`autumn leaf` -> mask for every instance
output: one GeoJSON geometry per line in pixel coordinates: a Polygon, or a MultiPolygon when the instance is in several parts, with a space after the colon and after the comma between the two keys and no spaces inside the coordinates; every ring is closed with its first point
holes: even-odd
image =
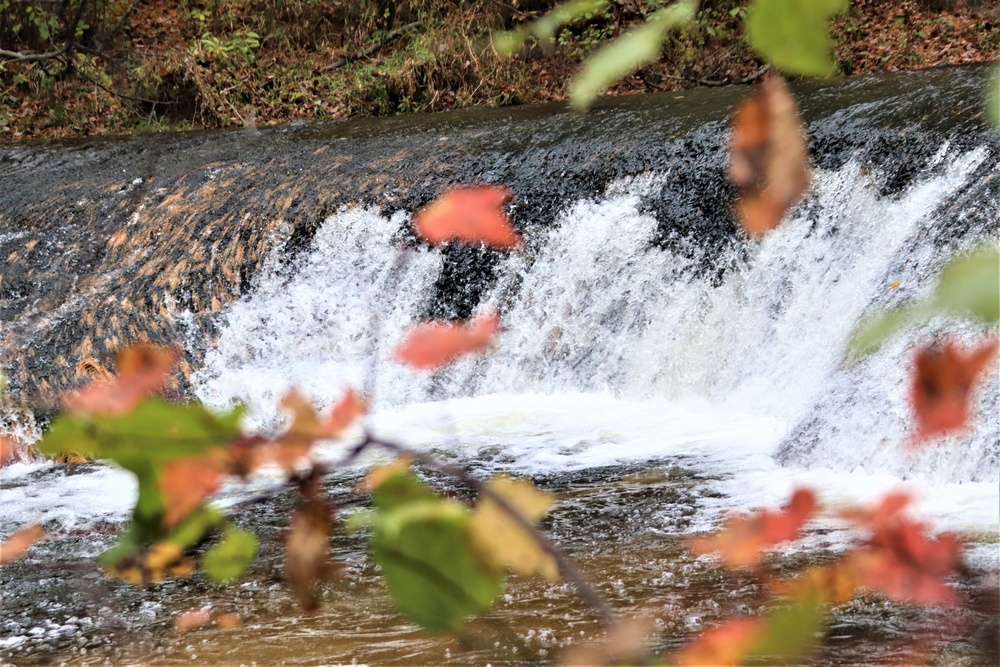
{"type": "Polygon", "coordinates": [[[122,350],[117,357],[117,377],[96,380],[77,391],[69,393],[63,397],[63,403],[68,410],[82,414],[124,415],[137,406],[149,395],[162,390],[174,366],[180,358],[179,348],[142,344],[122,350]]]}
{"type": "Polygon", "coordinates": [[[911,387],[911,401],[917,421],[917,430],[911,443],[916,444],[934,437],[963,430],[968,424],[970,416],[969,406],[972,390],[997,351],[998,343],[995,339],[974,349],[962,349],[949,339],[920,349],[915,357],[915,370],[911,387]]]}
{"type": "Polygon", "coordinates": [[[20,528],[9,536],[0,546],[0,566],[7,564],[22,557],[32,545],[45,536],[45,532],[39,525],[31,525],[20,528]]]}
{"type": "Polygon", "coordinates": [[[502,207],[512,198],[510,190],[502,186],[483,185],[479,186],[460,186],[449,189],[443,195],[416,213],[413,218],[413,225],[417,235],[433,245],[441,244],[453,240],[469,244],[482,243],[495,248],[512,248],[520,245],[521,239],[514,229],[502,207]]]}
{"type": "Polygon", "coordinates": [[[203,608],[195,608],[184,611],[175,618],[173,626],[174,632],[178,634],[182,634],[204,626],[209,624],[212,619],[212,615],[209,609],[203,608]]]}
{"type": "Polygon", "coordinates": [[[962,569],[962,542],[952,533],[943,533],[931,538],[927,533],[927,525],[909,518],[903,511],[911,502],[910,496],[901,492],[889,493],[875,508],[846,510],[841,515],[872,534],[863,548],[853,551],[841,566],[856,580],[857,585],[882,592],[895,599],[923,604],[953,604],[957,599],[957,593],[943,580],[962,569]]]}
{"type": "Polygon", "coordinates": [[[762,550],[785,541],[795,539],[804,523],[815,513],[816,499],[812,491],[805,489],[797,489],[788,504],[779,511],[760,510],[748,516],[735,516],[727,520],[722,530],[710,537],[691,540],[691,549],[697,553],[704,554],[721,551],[723,560],[732,567],[753,566],[760,560],[762,550]]]}
{"type": "Polygon", "coordinates": [[[762,616],[754,618],[736,617],[723,622],[720,626],[708,630],[674,656],[677,667],[688,665],[702,667],[709,666],[757,664],[801,664],[816,643],[817,635],[823,624],[823,607],[816,599],[807,596],[791,600],[790,604],[778,606],[769,610],[762,616]]]}
{"type": "Polygon", "coordinates": [[[330,412],[322,426],[323,433],[327,437],[337,437],[356,420],[367,412],[367,401],[350,386],[337,403],[331,408],[330,412]]]}
{"type": "Polygon", "coordinates": [[[0,466],[4,465],[17,459],[18,457],[18,449],[14,440],[0,434],[0,466]]]}
{"type": "Polygon", "coordinates": [[[765,629],[762,619],[736,618],[726,621],[721,625],[708,630],[674,656],[673,664],[679,667],[696,667],[742,665],[752,646],[765,629]]]}
{"type": "Polygon", "coordinates": [[[426,370],[435,369],[452,361],[463,355],[484,349],[490,345],[499,325],[498,313],[490,312],[468,323],[453,323],[436,321],[424,323],[411,328],[394,352],[396,360],[417,369],[426,370]]]}
{"type": "Polygon", "coordinates": [[[308,456],[315,441],[320,438],[322,432],[318,415],[312,403],[296,390],[292,390],[282,398],[280,406],[291,414],[292,418],[287,430],[279,438],[275,440],[272,455],[273,460],[288,473],[292,473],[297,462],[308,456]]]}
{"type": "Polygon", "coordinates": [[[250,439],[236,445],[231,449],[240,469],[253,470],[269,462],[275,463],[291,474],[298,462],[308,457],[316,440],[337,437],[360,416],[367,410],[366,401],[352,389],[348,388],[326,417],[322,419],[310,401],[295,389],[289,392],[282,398],[280,406],[292,415],[290,424],[284,433],[272,442],[250,439]]]}
{"type": "Polygon", "coordinates": [[[777,226],[791,206],[795,204],[809,187],[811,176],[804,133],[795,102],[783,80],[775,75],[764,81],[755,95],[743,103],[734,116],[730,171],[731,179],[740,191],[736,211],[743,229],[752,237],[761,236],[777,226]]]}
{"type": "Polygon", "coordinates": [[[176,459],[163,462],[159,478],[159,485],[163,500],[164,510],[163,523],[166,528],[173,528],[182,519],[203,504],[206,498],[217,491],[227,472],[225,462],[216,456],[207,455],[196,457],[176,459]]]}
{"type": "Polygon", "coordinates": [[[545,551],[533,534],[499,505],[498,498],[514,511],[529,525],[533,525],[545,515],[554,500],[552,495],[538,490],[527,480],[498,476],[486,483],[485,490],[473,512],[470,524],[470,536],[474,544],[485,557],[499,567],[508,566],[513,572],[524,575],[539,574],[551,581],[558,579],[558,566],[553,556],[545,551]]]}
{"type": "Polygon", "coordinates": [[[331,534],[332,510],[322,494],[322,476],[315,470],[300,485],[300,501],[293,514],[286,540],[286,548],[284,560],[284,569],[290,585],[304,611],[315,611],[319,606],[319,599],[316,589],[316,583],[337,573],[337,568],[331,559],[329,542],[331,534]]]}

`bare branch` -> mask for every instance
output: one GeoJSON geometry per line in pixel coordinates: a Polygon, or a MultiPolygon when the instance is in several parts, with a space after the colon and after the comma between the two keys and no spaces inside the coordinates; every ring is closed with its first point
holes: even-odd
{"type": "Polygon", "coordinates": [[[54,51],[43,53],[28,53],[28,54],[0,49],[0,58],[22,62],[44,61],[59,57],[68,51],[75,43],[71,40],[60,48],[54,51]]]}

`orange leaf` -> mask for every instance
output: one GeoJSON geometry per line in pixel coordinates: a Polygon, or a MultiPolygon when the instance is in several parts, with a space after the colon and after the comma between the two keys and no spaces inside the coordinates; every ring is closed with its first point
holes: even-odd
{"type": "Polygon", "coordinates": [[[454,240],[470,244],[482,243],[497,248],[511,248],[520,244],[521,240],[502,208],[512,198],[509,189],[498,186],[484,185],[480,186],[460,186],[449,189],[440,197],[416,213],[413,218],[414,229],[418,235],[429,243],[436,245],[454,240]]]}
{"type": "Polygon", "coordinates": [[[19,529],[12,534],[9,538],[0,545],[0,565],[5,565],[13,561],[22,557],[33,544],[45,536],[45,532],[39,525],[30,525],[19,529]]]}
{"type": "Polygon", "coordinates": [[[948,339],[943,342],[925,347],[918,351],[915,360],[915,371],[911,388],[911,400],[917,420],[917,431],[910,444],[916,444],[936,436],[963,430],[969,422],[969,405],[973,388],[997,350],[998,342],[993,340],[971,350],[961,349],[948,339]]]}
{"type": "Polygon", "coordinates": [[[413,327],[395,350],[395,358],[400,362],[418,369],[435,369],[450,362],[463,355],[486,348],[490,345],[499,325],[499,317],[494,311],[467,323],[429,322],[413,327]]]}
{"type": "Polygon", "coordinates": [[[761,236],[778,225],[789,208],[797,202],[809,186],[811,176],[804,133],[794,100],[781,77],[773,76],[765,80],[755,95],[743,103],[734,116],[730,174],[732,180],[740,191],[736,209],[741,225],[750,236],[761,236]]]}
{"type": "Polygon", "coordinates": [[[174,632],[179,634],[193,630],[206,625],[211,621],[211,614],[208,609],[200,608],[194,608],[181,613],[175,618],[174,625],[174,632]]]}
{"type": "Polygon", "coordinates": [[[216,456],[198,456],[167,461],[163,464],[159,481],[164,507],[163,523],[166,528],[172,528],[192,512],[202,505],[206,498],[217,491],[226,474],[226,465],[216,456]]]}
{"type": "Polygon", "coordinates": [[[686,666],[693,667],[742,665],[755,640],[760,636],[765,629],[764,622],[758,619],[739,618],[726,621],[721,625],[710,629],[701,634],[698,638],[675,655],[673,664],[682,667],[686,666]]]}
{"type": "Polygon", "coordinates": [[[180,351],[174,347],[162,347],[149,344],[143,344],[128,348],[119,353],[117,360],[118,375],[114,378],[95,380],[79,390],[65,395],[63,401],[66,408],[75,412],[95,414],[118,415],[127,413],[137,406],[148,395],[162,390],[174,366],[180,357],[180,351]]]}
{"type": "Polygon", "coordinates": [[[348,388],[342,397],[332,408],[329,415],[322,425],[322,431],[328,437],[334,437],[340,434],[358,418],[367,412],[367,402],[352,388],[348,388]]]}
{"type": "Polygon", "coordinates": [[[815,513],[816,501],[814,493],[806,489],[797,489],[788,504],[780,511],[761,510],[749,516],[736,516],[727,520],[722,530],[710,537],[691,540],[691,550],[701,554],[721,551],[723,560],[733,567],[753,566],[759,561],[762,549],[796,538],[801,527],[815,513]]]}
{"type": "Polygon", "coordinates": [[[0,434],[0,465],[4,465],[17,459],[18,457],[18,449],[14,440],[0,434]]]}

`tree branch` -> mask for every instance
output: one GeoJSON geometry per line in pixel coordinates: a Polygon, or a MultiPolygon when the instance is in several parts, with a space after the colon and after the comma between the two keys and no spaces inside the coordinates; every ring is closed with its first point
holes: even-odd
{"type": "Polygon", "coordinates": [[[489,497],[523,529],[529,532],[542,550],[556,562],[560,574],[565,580],[573,585],[577,592],[596,613],[604,626],[611,626],[616,620],[616,615],[607,602],[574,563],[544,534],[528,521],[502,497],[494,493],[479,480],[460,467],[442,462],[427,453],[412,449],[404,445],[374,437],[369,433],[359,445],[354,448],[351,461],[368,446],[375,446],[397,454],[409,457],[429,468],[458,480],[480,494],[489,497]]]}
{"type": "Polygon", "coordinates": [[[23,62],[44,61],[59,57],[68,51],[73,46],[74,42],[70,40],[60,48],[54,51],[44,53],[28,54],[0,49],[0,58],[16,61],[23,62]]]}

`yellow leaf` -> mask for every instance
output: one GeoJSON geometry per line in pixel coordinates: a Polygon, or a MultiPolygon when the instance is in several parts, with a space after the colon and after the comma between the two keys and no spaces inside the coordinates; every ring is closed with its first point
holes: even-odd
{"type": "Polygon", "coordinates": [[[473,512],[470,527],[470,535],[473,543],[482,554],[499,566],[506,566],[516,573],[526,575],[538,573],[549,580],[557,580],[558,568],[554,558],[542,548],[532,533],[519,524],[493,497],[499,497],[528,524],[533,524],[543,517],[554,501],[554,497],[550,494],[539,491],[527,480],[498,476],[489,481],[486,486],[487,493],[483,494],[473,512]]]}

